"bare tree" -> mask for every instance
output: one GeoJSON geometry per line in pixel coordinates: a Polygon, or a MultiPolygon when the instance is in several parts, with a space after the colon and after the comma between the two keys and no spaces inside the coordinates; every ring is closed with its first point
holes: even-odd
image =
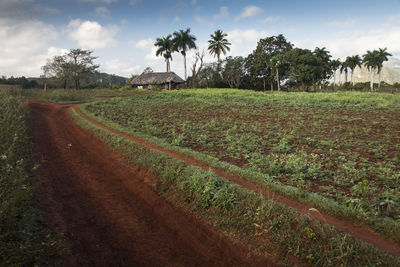
{"type": "Polygon", "coordinates": [[[204,50],[200,51],[202,52],[196,51],[194,58],[194,60],[191,67],[192,75],[192,81],[191,79],[192,87],[194,88],[196,84],[198,73],[201,72],[201,71],[203,67],[203,60],[205,55],[205,51],[204,50]],[[197,65],[199,62],[199,66],[197,69],[197,65]]]}

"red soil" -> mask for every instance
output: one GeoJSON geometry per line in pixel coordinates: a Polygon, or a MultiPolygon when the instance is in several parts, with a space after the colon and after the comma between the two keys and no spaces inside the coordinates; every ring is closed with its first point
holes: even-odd
{"type": "Polygon", "coordinates": [[[41,161],[37,177],[40,182],[40,202],[49,225],[54,230],[64,232],[70,253],[60,259],[53,259],[61,266],[167,266],[173,265],[184,266],[202,265],[219,266],[257,266],[274,265],[270,259],[252,255],[244,245],[221,233],[216,229],[183,210],[174,206],[158,195],[147,182],[154,177],[146,171],[134,166],[126,166],[120,160],[118,154],[114,153],[90,132],[76,125],[69,114],[69,106],[29,101],[32,112],[32,130],[34,146],[41,161]]]}
{"type": "Polygon", "coordinates": [[[83,117],[87,120],[96,125],[116,134],[148,147],[184,161],[192,165],[208,170],[210,169],[221,177],[228,179],[233,182],[254,191],[261,193],[266,196],[308,215],[315,219],[319,220],[337,228],[340,231],[348,233],[361,240],[375,246],[396,256],[400,257],[400,245],[392,239],[376,232],[368,226],[339,219],[327,213],[315,209],[311,206],[288,198],[271,191],[263,187],[254,184],[246,180],[239,176],[211,167],[200,161],[170,150],[157,146],[139,138],[121,132],[106,126],[88,117],[84,114],[74,105],[74,109],[83,117]]]}

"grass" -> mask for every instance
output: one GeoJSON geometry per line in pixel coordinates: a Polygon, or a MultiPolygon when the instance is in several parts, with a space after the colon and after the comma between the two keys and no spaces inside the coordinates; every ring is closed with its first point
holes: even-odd
{"type": "Polygon", "coordinates": [[[207,163],[212,166],[233,172],[257,184],[262,185],[295,199],[311,204],[320,209],[340,217],[368,223],[378,231],[393,237],[400,242],[400,120],[400,95],[351,92],[327,93],[279,93],[269,94],[237,90],[195,90],[173,91],[124,99],[115,99],[87,104],[81,109],[93,118],[114,128],[140,137],[167,148],[190,155],[207,163]]]}
{"type": "Polygon", "coordinates": [[[35,194],[36,183],[31,178],[35,168],[30,146],[29,134],[29,119],[30,115],[29,110],[23,99],[18,97],[14,97],[4,92],[0,92],[0,212],[0,266],[47,266],[49,257],[61,253],[63,249],[62,243],[51,234],[41,219],[40,212],[36,205],[35,194]]]}
{"type": "Polygon", "coordinates": [[[35,99],[42,102],[51,102],[61,104],[67,104],[88,102],[104,98],[113,97],[125,97],[130,96],[150,94],[152,91],[141,89],[98,89],[76,90],[65,90],[61,89],[49,90],[45,91],[41,89],[24,89],[26,90],[18,89],[14,89],[7,91],[11,94],[15,96],[21,96],[35,99]]]}
{"type": "Polygon", "coordinates": [[[154,188],[169,201],[175,204],[191,210],[215,225],[227,234],[235,236],[245,242],[257,253],[271,257],[287,265],[346,266],[375,265],[394,266],[400,264],[399,259],[389,255],[371,246],[356,240],[349,235],[340,233],[330,226],[311,219],[304,215],[270,199],[221,178],[212,172],[188,165],[183,161],[170,157],[162,153],[137,144],[89,123],[73,111],[73,116],[80,126],[89,130],[115,150],[122,154],[127,163],[133,163],[154,173],[157,177],[153,184],[154,188]]]}

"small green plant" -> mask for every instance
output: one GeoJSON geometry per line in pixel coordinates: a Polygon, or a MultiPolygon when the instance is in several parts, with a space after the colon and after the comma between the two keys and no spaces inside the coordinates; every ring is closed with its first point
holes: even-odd
{"type": "Polygon", "coordinates": [[[285,138],[282,138],[277,146],[276,145],[273,149],[274,152],[289,153],[291,150],[291,148],[288,142],[285,138]]]}
{"type": "Polygon", "coordinates": [[[305,229],[304,230],[308,238],[314,241],[316,241],[318,239],[317,235],[313,230],[313,229],[309,227],[305,227],[305,229]]]}

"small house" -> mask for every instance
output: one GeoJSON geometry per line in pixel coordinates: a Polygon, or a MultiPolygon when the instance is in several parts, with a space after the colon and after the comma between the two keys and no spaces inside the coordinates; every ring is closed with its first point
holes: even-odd
{"type": "Polygon", "coordinates": [[[178,75],[173,72],[150,72],[148,73],[143,73],[134,79],[132,81],[132,87],[137,88],[148,88],[150,89],[156,87],[160,87],[163,89],[167,90],[172,89],[176,89],[180,84],[184,84],[186,82],[178,76],[178,75]]]}

